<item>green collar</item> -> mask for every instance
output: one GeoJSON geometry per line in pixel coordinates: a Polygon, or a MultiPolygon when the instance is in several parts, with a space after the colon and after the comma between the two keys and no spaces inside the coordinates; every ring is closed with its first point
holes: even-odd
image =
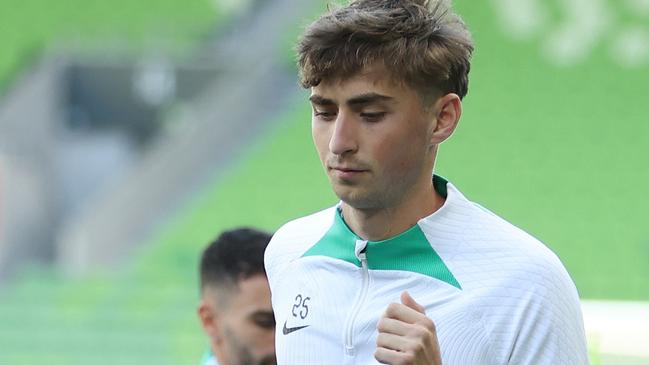
{"type": "MultiPolygon", "coordinates": [[[[366,254],[369,270],[395,270],[416,272],[443,281],[461,290],[459,283],[430,244],[420,227],[416,224],[406,231],[394,237],[380,241],[367,241],[366,254]]],[[[356,241],[361,240],[345,223],[339,208],[337,208],[333,224],[323,237],[302,256],[324,256],[342,260],[360,267],[361,263],[355,254],[356,241]]],[[[447,181],[435,175],[433,179],[433,184],[437,192],[442,196],[447,197],[447,181]]]]}

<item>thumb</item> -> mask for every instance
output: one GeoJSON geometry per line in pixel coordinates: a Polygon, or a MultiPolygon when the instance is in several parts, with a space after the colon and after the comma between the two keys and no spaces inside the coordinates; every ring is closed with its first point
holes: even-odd
{"type": "Polygon", "coordinates": [[[409,291],[405,291],[401,293],[401,297],[400,297],[402,304],[420,313],[425,314],[425,308],[415,301],[412,297],[408,292],[409,291]]]}

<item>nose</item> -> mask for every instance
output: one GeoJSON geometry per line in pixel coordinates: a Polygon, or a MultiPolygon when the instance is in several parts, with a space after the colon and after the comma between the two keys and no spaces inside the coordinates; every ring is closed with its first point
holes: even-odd
{"type": "Polygon", "coordinates": [[[352,118],[341,111],[334,122],[333,129],[329,143],[329,148],[332,153],[336,155],[342,155],[352,153],[357,150],[358,146],[356,126],[352,118]]]}

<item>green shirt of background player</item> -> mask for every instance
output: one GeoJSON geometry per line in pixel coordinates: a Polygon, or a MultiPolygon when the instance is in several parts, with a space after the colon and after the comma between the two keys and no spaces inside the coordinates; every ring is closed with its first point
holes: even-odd
{"type": "MultiPolygon", "coordinates": [[[[443,2],[359,0],[320,18],[306,30],[298,46],[300,78],[303,86],[311,90],[313,140],[334,191],[341,200],[342,217],[354,233],[366,240],[378,241],[393,237],[411,228],[423,217],[429,216],[444,204],[444,198],[435,191],[431,178],[439,145],[451,136],[462,114],[461,99],[466,95],[473,43],[464,23],[443,2]]],[[[426,316],[423,308],[405,291],[400,302],[387,307],[379,324],[375,358],[383,364],[442,364],[434,322],[426,316]]]]}
{"type": "Polygon", "coordinates": [[[197,311],[204,330],[209,339],[211,353],[203,360],[203,364],[218,365],[271,365],[276,363],[274,348],[274,339],[275,321],[271,306],[270,291],[264,269],[263,255],[271,236],[264,232],[247,228],[243,228],[224,232],[204,250],[200,264],[200,279],[201,299],[197,311]]]}

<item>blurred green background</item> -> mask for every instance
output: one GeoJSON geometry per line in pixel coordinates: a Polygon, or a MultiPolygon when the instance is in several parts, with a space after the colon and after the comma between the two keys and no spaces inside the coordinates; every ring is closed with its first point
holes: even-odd
{"type": "MultiPolygon", "coordinates": [[[[532,26],[522,27],[503,7],[513,2],[456,0],[454,5],[472,30],[477,46],[462,121],[453,138],[442,146],[436,172],[453,182],[469,197],[542,240],[561,257],[584,299],[649,300],[649,102],[649,58],[641,46],[624,48],[631,36],[649,32],[649,12],[635,11],[630,2],[604,1],[605,19],[598,22],[575,21],[586,29],[566,27],[571,18],[559,1],[539,2],[543,12],[532,26]]],[[[256,141],[245,141],[249,147],[207,188],[198,192],[127,265],[83,279],[62,278],[53,268],[29,267],[3,288],[0,304],[0,364],[126,364],[147,362],[161,364],[197,363],[205,344],[194,310],[198,298],[196,267],[200,250],[223,229],[249,224],[272,230],[289,220],[336,203],[320,166],[310,140],[310,113],[305,94],[297,92],[291,107],[281,110],[261,110],[261,118],[268,122],[267,132],[256,141]],[[97,357],[96,352],[115,354],[97,357]]],[[[205,1],[67,1],[55,3],[3,0],[0,15],[0,86],[7,87],[51,41],[81,33],[92,48],[92,37],[119,34],[137,43],[150,32],[168,32],[164,24],[174,24],[172,36],[183,44],[197,44],[215,22],[229,19],[205,1]]],[[[285,59],[292,59],[289,47],[306,20],[300,19],[286,29],[285,59]]],[[[313,14],[320,13],[325,6],[316,1],[313,14]]]]}
{"type": "Polygon", "coordinates": [[[134,46],[142,46],[151,36],[170,38],[176,46],[186,47],[194,44],[225,15],[219,1],[212,2],[199,0],[182,1],[174,0],[139,1],[119,0],[112,1],[96,0],[87,1],[77,0],[66,0],[53,3],[42,0],[0,0],[0,38],[1,42],[0,63],[0,89],[4,89],[8,82],[25,70],[30,63],[37,60],[38,56],[54,43],[63,40],[67,42],[74,41],[82,43],[87,47],[99,49],[106,46],[106,41],[126,42],[134,46]]]}

